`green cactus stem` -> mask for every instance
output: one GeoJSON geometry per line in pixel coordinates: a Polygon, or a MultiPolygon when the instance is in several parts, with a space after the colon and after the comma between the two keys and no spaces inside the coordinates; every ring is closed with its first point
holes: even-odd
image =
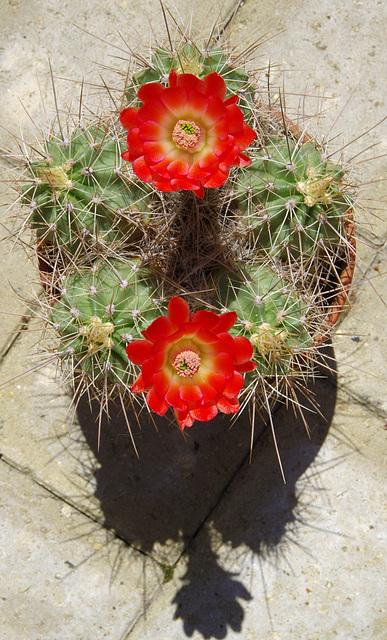
{"type": "Polygon", "coordinates": [[[273,377],[284,376],[292,372],[294,364],[300,354],[306,354],[313,344],[313,340],[307,329],[309,305],[302,297],[295,292],[291,284],[266,266],[253,266],[244,271],[240,265],[237,271],[222,269],[215,279],[215,297],[213,302],[217,307],[237,312],[238,319],[230,333],[234,335],[245,335],[255,347],[253,359],[258,368],[245,379],[248,381],[257,376],[273,377]]]}
{"type": "Polygon", "coordinates": [[[171,52],[166,49],[156,49],[153,54],[148,68],[141,69],[132,76],[132,80],[126,91],[129,102],[135,101],[137,92],[140,86],[152,82],[167,84],[169,74],[172,68],[178,73],[189,73],[201,78],[210,73],[215,72],[221,75],[227,87],[227,97],[234,95],[239,95],[238,105],[247,117],[251,115],[251,111],[254,104],[255,88],[242,66],[235,66],[229,61],[227,53],[222,48],[215,48],[209,51],[202,51],[192,43],[186,43],[176,52],[171,52]]]}
{"type": "Polygon", "coordinates": [[[296,260],[314,255],[318,252],[320,244],[338,246],[343,232],[342,228],[345,217],[350,211],[349,197],[346,193],[345,173],[342,167],[326,160],[321,150],[312,142],[301,143],[283,139],[273,141],[255,154],[251,165],[238,174],[234,188],[237,207],[243,212],[243,221],[252,228],[254,249],[272,254],[285,260],[296,260]]]}
{"type": "Polygon", "coordinates": [[[76,129],[68,140],[53,137],[45,143],[46,156],[44,160],[34,161],[29,166],[34,181],[23,189],[24,201],[28,202],[31,210],[30,221],[38,239],[57,246],[62,252],[73,255],[81,249],[101,244],[105,246],[119,242],[124,246],[139,241],[148,222],[151,203],[150,188],[130,178],[127,169],[122,169],[120,159],[121,147],[117,139],[101,128],[90,127],[86,129],[76,129]]]}
{"type": "Polygon", "coordinates": [[[129,260],[125,262],[118,260],[112,260],[106,263],[98,262],[90,269],[81,269],[74,275],[68,275],[63,281],[62,297],[52,308],[49,322],[60,336],[59,357],[71,364],[75,375],[80,373],[89,377],[93,383],[106,379],[111,383],[121,382],[126,386],[131,376],[131,369],[125,351],[126,345],[131,341],[142,337],[141,332],[162,312],[158,299],[159,289],[156,281],[146,268],[141,268],[138,260],[129,260]]]}

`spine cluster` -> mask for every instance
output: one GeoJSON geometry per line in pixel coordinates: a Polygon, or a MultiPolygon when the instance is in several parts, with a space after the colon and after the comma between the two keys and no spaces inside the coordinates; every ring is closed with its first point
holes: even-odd
{"type": "MultiPolygon", "coordinates": [[[[275,111],[262,105],[259,85],[219,47],[205,53],[188,41],[173,53],[165,48],[155,49],[148,66],[136,71],[125,88],[127,107],[139,107],[138,90],[149,83],[167,86],[169,73],[191,74],[200,80],[215,72],[227,85],[226,101],[234,96],[247,124],[256,132],[256,139],[246,151],[252,164],[230,168],[228,179],[219,187],[205,188],[203,199],[185,189],[164,193],[136,176],[130,164],[121,158],[126,148],[126,135],[115,116],[104,114],[99,121],[73,129],[67,139],[54,135],[43,142],[44,152],[27,163],[29,176],[20,188],[26,220],[32,228],[45,294],[46,323],[59,337],[54,348],[69,379],[79,393],[93,391],[105,409],[106,398],[114,398],[118,391],[123,400],[133,402],[131,387],[140,369],[127,358],[126,345],[141,339],[148,326],[165,313],[172,296],[184,297],[192,311],[236,312],[237,320],[229,334],[248,338],[253,348],[254,370],[247,372],[241,396],[259,404],[286,395],[295,379],[305,380],[312,371],[317,349],[332,327],[332,305],[343,305],[349,285],[354,253],[351,225],[353,195],[344,166],[330,162],[321,146],[275,111]]],[[[189,116],[178,122],[180,139],[196,138],[192,144],[176,145],[188,153],[200,138],[200,126],[189,116]]],[[[195,360],[195,352],[186,350],[195,360]]]]}

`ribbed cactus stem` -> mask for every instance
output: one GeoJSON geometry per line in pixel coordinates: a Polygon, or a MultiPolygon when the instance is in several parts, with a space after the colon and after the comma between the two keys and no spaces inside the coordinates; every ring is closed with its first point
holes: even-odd
{"type": "Polygon", "coordinates": [[[90,247],[101,243],[106,249],[121,245],[136,243],[140,240],[149,221],[149,215],[152,204],[152,191],[147,185],[139,183],[128,168],[122,168],[120,156],[123,147],[115,133],[98,126],[91,126],[85,129],[75,129],[65,146],[60,138],[53,137],[45,143],[46,155],[44,160],[33,161],[29,168],[34,180],[23,188],[23,199],[31,205],[30,222],[38,237],[44,243],[58,248],[63,256],[68,256],[70,260],[77,253],[90,252],[90,247]]]}
{"type": "Polygon", "coordinates": [[[177,73],[189,73],[201,78],[210,73],[215,72],[222,76],[226,84],[229,96],[236,94],[239,98],[239,105],[246,116],[250,116],[254,106],[255,94],[255,87],[241,64],[234,65],[224,49],[219,48],[201,50],[191,43],[187,42],[174,51],[159,48],[155,49],[148,67],[140,70],[133,75],[126,92],[129,101],[135,101],[138,88],[144,84],[152,82],[167,83],[171,69],[175,69],[177,73]]]}
{"type": "Polygon", "coordinates": [[[141,338],[141,331],[160,314],[159,307],[155,304],[159,291],[158,284],[147,268],[142,268],[137,260],[121,261],[116,259],[105,263],[96,263],[93,268],[80,268],[77,274],[66,276],[63,282],[62,297],[53,307],[50,317],[51,324],[60,335],[61,343],[59,351],[64,361],[70,356],[74,364],[76,375],[83,374],[89,375],[93,383],[107,376],[111,383],[120,382],[126,386],[130,380],[131,370],[125,352],[126,345],[133,340],[141,338]]]}
{"type": "Polygon", "coordinates": [[[268,377],[291,374],[298,354],[307,353],[313,344],[313,339],[307,329],[305,319],[309,310],[309,304],[301,295],[296,293],[291,284],[268,266],[258,265],[245,268],[238,264],[235,271],[222,269],[215,278],[215,296],[213,302],[217,306],[237,313],[238,321],[230,332],[234,335],[242,335],[247,336],[254,348],[254,360],[257,364],[257,370],[249,375],[249,380],[256,375],[268,377]]]}
{"type": "Polygon", "coordinates": [[[237,176],[234,187],[235,205],[243,214],[242,220],[251,230],[254,249],[258,252],[269,253],[282,259],[294,261],[318,254],[320,242],[334,246],[340,245],[342,237],[343,223],[351,208],[351,204],[348,197],[344,171],[341,166],[326,161],[322,152],[314,142],[308,141],[304,143],[288,140],[276,139],[267,144],[266,148],[254,153],[252,164],[237,176]]]}

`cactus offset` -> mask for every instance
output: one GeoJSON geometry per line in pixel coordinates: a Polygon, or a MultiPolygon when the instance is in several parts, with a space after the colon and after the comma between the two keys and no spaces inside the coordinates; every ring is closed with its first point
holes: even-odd
{"type": "Polygon", "coordinates": [[[116,137],[102,128],[93,126],[86,129],[75,129],[70,138],[65,140],[53,137],[45,143],[46,158],[30,162],[29,168],[34,178],[33,183],[23,187],[24,200],[28,202],[31,210],[30,221],[38,239],[49,245],[56,245],[61,253],[73,256],[77,252],[83,252],[94,246],[129,245],[140,240],[145,226],[149,220],[149,209],[151,205],[151,191],[147,186],[130,179],[127,169],[123,169],[120,157],[121,147],[116,137]]]}
{"type": "Polygon", "coordinates": [[[283,259],[296,260],[301,257],[309,257],[317,253],[320,243],[337,246],[340,241],[344,216],[349,213],[350,207],[346,193],[345,174],[341,166],[326,161],[322,152],[314,142],[295,142],[290,139],[276,139],[255,154],[252,164],[239,174],[234,189],[237,205],[244,214],[243,221],[252,227],[254,250],[268,252],[283,259]]]}
{"type": "Polygon", "coordinates": [[[210,73],[215,72],[222,76],[227,86],[227,97],[235,94],[239,96],[239,105],[246,116],[250,115],[254,105],[255,87],[241,65],[234,65],[224,49],[218,47],[209,51],[201,49],[189,42],[184,44],[174,53],[166,49],[158,49],[154,50],[149,66],[136,72],[132,77],[131,82],[126,91],[127,97],[129,102],[136,100],[136,94],[139,87],[146,83],[155,82],[166,84],[171,69],[175,69],[177,73],[189,73],[201,78],[210,73]]]}
{"type": "Polygon", "coordinates": [[[300,354],[306,354],[313,344],[313,340],[307,328],[308,322],[309,302],[293,290],[291,283],[280,277],[268,266],[258,265],[249,267],[245,270],[232,271],[224,269],[219,272],[215,280],[216,297],[213,302],[217,306],[237,313],[238,320],[231,332],[232,335],[245,335],[254,347],[254,361],[257,365],[257,369],[250,376],[278,377],[290,374],[300,354]]]}
{"type": "Polygon", "coordinates": [[[141,337],[141,332],[159,313],[160,304],[156,297],[159,291],[157,283],[146,268],[141,268],[138,260],[97,262],[91,269],[81,269],[74,275],[69,275],[63,279],[62,297],[54,306],[50,314],[50,324],[60,335],[59,355],[63,362],[71,362],[73,378],[80,374],[85,375],[92,381],[93,386],[98,382],[106,379],[113,384],[118,382],[126,386],[130,378],[130,367],[125,352],[126,345],[133,340],[141,337]]]}

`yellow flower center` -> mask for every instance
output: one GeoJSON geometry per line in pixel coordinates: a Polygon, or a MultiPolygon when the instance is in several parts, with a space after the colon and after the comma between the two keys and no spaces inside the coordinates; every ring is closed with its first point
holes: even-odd
{"type": "Polygon", "coordinates": [[[186,377],[192,377],[199,369],[201,364],[201,360],[198,354],[192,350],[182,350],[176,357],[173,363],[173,366],[176,370],[179,376],[186,377]]]}
{"type": "Polygon", "coordinates": [[[202,135],[202,131],[198,124],[193,121],[189,120],[179,120],[176,124],[173,130],[172,134],[172,138],[175,143],[178,147],[186,150],[193,149],[198,143],[202,135]]]}

